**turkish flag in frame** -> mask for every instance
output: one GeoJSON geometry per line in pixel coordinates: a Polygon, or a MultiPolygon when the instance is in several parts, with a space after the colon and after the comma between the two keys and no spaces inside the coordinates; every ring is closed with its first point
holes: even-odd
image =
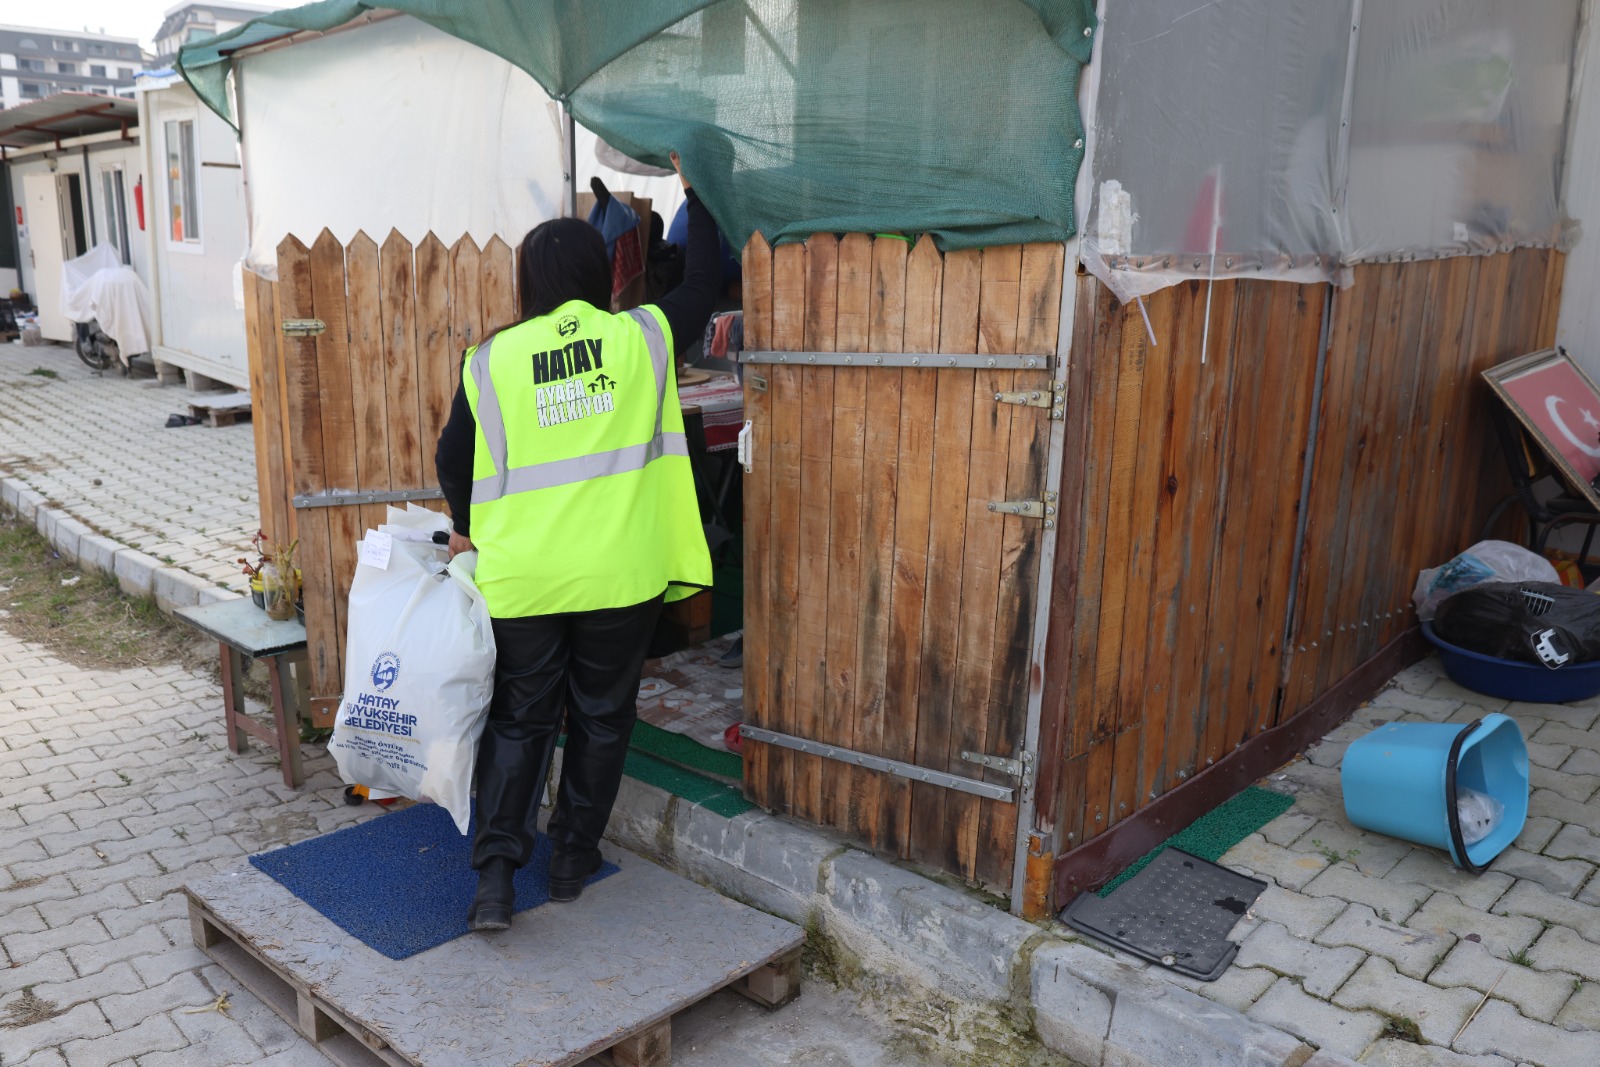
{"type": "Polygon", "coordinates": [[[1600,491],[1595,484],[1600,475],[1600,389],[1570,358],[1563,349],[1548,349],[1522,356],[1482,372],[1484,378],[1575,490],[1579,491],[1599,511],[1600,491]]]}

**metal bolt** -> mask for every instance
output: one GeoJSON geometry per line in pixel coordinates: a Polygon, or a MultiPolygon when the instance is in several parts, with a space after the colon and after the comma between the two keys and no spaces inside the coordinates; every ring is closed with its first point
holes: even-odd
{"type": "Polygon", "coordinates": [[[1076,149],[1082,149],[1084,146],[1084,139],[1080,137],[1074,141],[1073,146],[1076,149]]]}
{"type": "Polygon", "coordinates": [[[1093,28],[1086,26],[1083,31],[1083,36],[1087,38],[1092,36],[1093,28]]]}
{"type": "Polygon", "coordinates": [[[988,511],[993,512],[997,511],[997,505],[992,502],[987,505],[988,511]]]}
{"type": "Polygon", "coordinates": [[[874,357],[874,364],[881,365],[883,361],[881,356],[877,356],[879,357],[874,357]]]}
{"type": "Polygon", "coordinates": [[[847,366],[853,364],[853,357],[847,355],[844,358],[844,362],[847,366]]]}
{"type": "Polygon", "coordinates": [[[911,360],[911,366],[920,366],[920,357],[913,357],[911,360]]]}
{"type": "Polygon", "coordinates": [[[1203,260],[1196,258],[1193,262],[1193,268],[1198,270],[1201,266],[1203,260]]]}
{"type": "Polygon", "coordinates": [[[1047,518],[1044,522],[1044,527],[1047,529],[1053,529],[1055,525],[1054,521],[1047,518]]]}
{"type": "Polygon", "coordinates": [[[1029,369],[1035,367],[1037,361],[1031,357],[1026,360],[1026,365],[1029,369]]]}
{"type": "Polygon", "coordinates": [[[994,395],[994,400],[998,402],[1002,400],[1002,394],[997,391],[994,395]]]}
{"type": "Polygon", "coordinates": [[[1126,802],[1121,802],[1123,803],[1119,803],[1118,808],[1119,811],[1125,811],[1127,807],[1126,802]]]}
{"type": "Polygon", "coordinates": [[[986,362],[986,366],[991,368],[995,366],[995,361],[993,358],[989,358],[986,362]]]}
{"type": "Polygon", "coordinates": [[[1041,396],[1041,393],[1039,391],[1035,391],[1030,394],[1030,399],[1038,400],[1041,396]]]}
{"type": "Polygon", "coordinates": [[[807,355],[807,363],[815,363],[815,355],[807,355]]]}

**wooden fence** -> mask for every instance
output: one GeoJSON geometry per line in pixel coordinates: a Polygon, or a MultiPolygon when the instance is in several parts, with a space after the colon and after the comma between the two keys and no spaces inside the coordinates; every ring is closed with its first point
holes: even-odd
{"type": "MultiPolygon", "coordinates": [[[[1050,388],[1046,370],[957,370],[930,358],[924,367],[754,365],[746,368],[746,414],[755,427],[753,473],[745,476],[746,721],[769,730],[957,775],[1015,785],[963,758],[963,751],[1018,757],[1023,739],[1041,521],[992,513],[991,501],[1039,498],[1044,488],[1049,409],[998,403],[997,393],[1050,388]]],[[[1056,342],[1062,262],[1060,245],[1008,246],[940,255],[926,237],[912,249],[904,240],[855,234],[769,248],[757,234],[744,253],[745,341],[751,351],[1053,354],[1056,342]]],[[[746,789],[759,804],[848,834],[877,848],[993,885],[1008,886],[1016,826],[1016,805],[746,740],[746,789]]]]}
{"type": "Polygon", "coordinates": [[[1479,370],[1552,343],[1561,277],[1560,253],[1530,248],[1496,256],[1358,266],[1351,288],[1219,280],[1212,294],[1207,363],[1200,362],[1207,295],[1204,282],[1189,282],[1145,298],[1157,344],[1152,347],[1137,305],[1118,307],[1097,281],[1080,278],[1069,392],[1062,530],[1047,660],[1038,839],[1042,853],[1057,852],[1057,902],[1098,881],[1299,747],[1366,693],[1350,683],[1365,666],[1384,677],[1403,662],[1400,642],[1416,626],[1409,596],[1417,571],[1466,548],[1510,485],[1486,418],[1489,395],[1479,370]],[[1311,710],[1306,738],[1285,735],[1251,761],[1250,745],[1311,710]],[[1200,779],[1211,784],[1179,799],[1173,790],[1200,779]],[[1130,819],[1139,824],[1113,843],[1104,838],[1130,819]],[[1304,520],[1303,551],[1292,552],[1304,520]]]}
{"type": "MultiPolygon", "coordinates": [[[[310,248],[292,235],[279,246],[276,284],[247,276],[247,335],[251,348],[252,387],[268,417],[255,419],[263,525],[275,538],[298,536],[304,579],[314,721],[328,725],[342,689],[346,599],[363,530],[383,522],[385,504],[295,507],[292,498],[340,492],[438,489],[432,455],[458,380],[462,354],[488,330],[513,320],[516,308],[511,249],[497,237],[481,249],[467,236],[448,247],[431,233],[415,247],[395,231],[380,246],[360,232],[344,247],[325,230],[310,248]],[[320,319],[324,331],[310,338],[284,335],[283,321],[320,319]]],[[[442,500],[419,500],[419,504],[442,510],[442,500]]]]}

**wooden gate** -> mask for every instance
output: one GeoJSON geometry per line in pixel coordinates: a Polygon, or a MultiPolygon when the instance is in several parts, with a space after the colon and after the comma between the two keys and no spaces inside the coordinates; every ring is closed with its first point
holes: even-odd
{"type": "Polygon", "coordinates": [[[1047,449],[1054,397],[1050,372],[1058,333],[1063,249],[1058,245],[1010,246],[940,254],[931,243],[856,234],[770,248],[758,234],[746,248],[744,262],[746,352],[800,352],[793,360],[746,366],[746,410],[753,429],[752,471],[745,476],[745,722],[789,739],[778,745],[746,740],[745,787],[757,804],[839,830],[873,847],[1009,891],[1016,830],[1016,774],[983,766],[963,754],[1022,761],[1036,591],[1044,506],[1047,449]],[[912,767],[1013,790],[1009,801],[930,783],[912,767]],[[1006,513],[1005,503],[1038,501],[1038,518],[1006,513]],[[871,354],[929,354],[923,358],[875,361],[871,354]],[[1023,360],[961,358],[1017,355],[1038,357],[1035,370],[1023,360]],[[1043,406],[1014,403],[1020,392],[1043,406]]]}
{"type": "Polygon", "coordinates": [[[429,494],[415,502],[440,511],[433,453],[457,383],[464,349],[516,315],[511,249],[497,237],[481,250],[469,236],[448,247],[431,233],[416,248],[394,231],[380,247],[360,232],[344,247],[326,229],[309,249],[292,235],[278,247],[279,281],[271,284],[249,275],[248,337],[253,350],[252,385],[267,412],[281,411],[281,418],[257,418],[258,463],[264,526],[275,538],[299,536],[309,650],[314,723],[329,726],[343,688],[346,600],[363,531],[384,521],[385,503],[332,503],[338,498],[377,493],[429,494]],[[294,321],[318,320],[322,328],[293,326],[294,321]]]}

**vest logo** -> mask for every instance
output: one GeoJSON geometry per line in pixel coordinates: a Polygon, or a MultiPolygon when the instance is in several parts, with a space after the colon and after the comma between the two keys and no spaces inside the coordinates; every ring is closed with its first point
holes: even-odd
{"type": "Polygon", "coordinates": [[[615,410],[614,397],[615,380],[603,374],[586,388],[582,379],[574,378],[551,386],[536,388],[535,395],[538,424],[541,428],[559,425],[615,410]],[[603,378],[607,384],[599,391],[595,386],[603,378]]]}
{"type": "Polygon", "coordinates": [[[383,652],[374,662],[371,672],[371,680],[374,688],[380,692],[386,691],[394,685],[398,678],[400,663],[398,656],[391,652],[383,652]]]}
{"type": "Polygon", "coordinates": [[[588,390],[591,394],[603,391],[610,391],[615,389],[616,384],[616,380],[603,373],[597,376],[595,380],[588,385],[588,390]]]}
{"type": "Polygon", "coordinates": [[[569,337],[576,333],[579,327],[579,321],[577,317],[573,315],[569,315],[561,318],[557,323],[557,329],[560,336],[565,337],[569,337]]]}

